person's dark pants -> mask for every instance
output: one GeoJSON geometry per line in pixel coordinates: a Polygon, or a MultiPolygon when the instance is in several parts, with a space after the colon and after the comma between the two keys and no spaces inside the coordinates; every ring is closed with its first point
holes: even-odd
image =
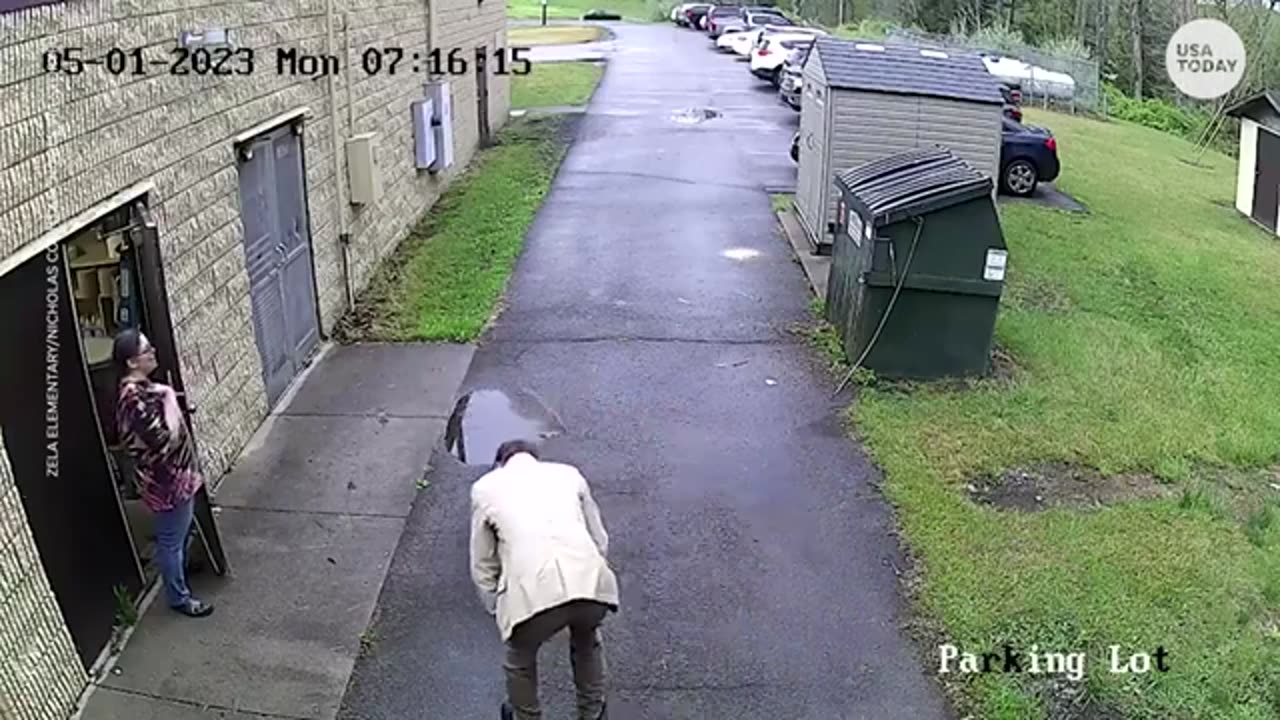
{"type": "Polygon", "coordinates": [[[507,643],[504,666],[509,700],[517,720],[540,720],[542,716],[538,693],[537,654],[541,645],[567,627],[570,633],[570,655],[577,695],[578,716],[580,720],[598,720],[603,710],[606,664],[599,628],[609,609],[609,605],[587,600],[574,601],[545,610],[516,625],[507,643]]]}

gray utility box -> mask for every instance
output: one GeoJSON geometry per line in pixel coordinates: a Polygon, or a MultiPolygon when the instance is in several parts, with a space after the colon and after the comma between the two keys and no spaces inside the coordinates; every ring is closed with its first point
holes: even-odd
{"type": "Polygon", "coordinates": [[[839,195],[826,307],[826,318],[837,328],[851,362],[868,352],[862,365],[887,378],[924,379],[981,374],[988,371],[999,301],[1003,290],[1007,251],[992,193],[993,178],[975,170],[945,148],[908,151],[863,164],[838,176],[834,184],[839,195]]]}

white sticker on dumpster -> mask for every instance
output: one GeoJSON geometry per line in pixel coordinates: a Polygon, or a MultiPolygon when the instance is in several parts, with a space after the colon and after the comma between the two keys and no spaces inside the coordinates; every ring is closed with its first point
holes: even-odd
{"type": "Polygon", "coordinates": [[[846,206],[846,224],[850,238],[851,238],[856,246],[860,247],[863,240],[863,222],[859,214],[846,206]]]}
{"type": "Polygon", "coordinates": [[[984,280],[991,281],[1003,281],[1005,274],[1007,262],[1007,251],[998,249],[988,249],[986,257],[986,264],[984,270],[984,280]]]}

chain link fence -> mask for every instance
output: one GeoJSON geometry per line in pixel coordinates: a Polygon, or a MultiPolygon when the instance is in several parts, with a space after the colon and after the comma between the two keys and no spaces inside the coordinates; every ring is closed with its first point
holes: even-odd
{"type": "Polygon", "coordinates": [[[975,40],[964,36],[931,34],[904,28],[896,27],[888,31],[887,41],[929,47],[988,53],[1000,59],[992,58],[994,74],[1001,77],[1007,77],[1020,83],[1024,103],[1060,110],[1106,115],[1106,99],[1101,87],[1099,67],[1096,61],[1076,57],[1053,54],[1042,49],[1018,43],[1001,43],[999,47],[986,46],[975,40]]]}
{"type": "Polygon", "coordinates": [[[984,52],[996,57],[991,58],[993,74],[1019,82],[1025,104],[1063,111],[1108,116],[1107,97],[1102,88],[1100,68],[1097,61],[1078,56],[1059,53],[1018,42],[1012,38],[970,37],[960,34],[929,33],[904,26],[901,0],[774,0],[769,4],[776,4],[804,21],[834,29],[837,36],[864,36],[868,41],[883,37],[884,41],[959,51],[984,52]],[[864,19],[854,28],[854,17],[864,19]]]}

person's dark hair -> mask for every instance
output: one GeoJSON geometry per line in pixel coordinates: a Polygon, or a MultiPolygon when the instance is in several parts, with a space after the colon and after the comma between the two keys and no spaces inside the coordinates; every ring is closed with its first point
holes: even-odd
{"type": "Polygon", "coordinates": [[[495,466],[502,466],[512,457],[520,453],[527,453],[536,458],[539,457],[536,445],[528,441],[516,439],[504,442],[498,448],[495,455],[495,466]]]}
{"type": "Polygon", "coordinates": [[[127,363],[138,355],[142,345],[141,331],[133,328],[129,328],[118,333],[114,339],[112,357],[113,365],[119,380],[125,378],[129,373],[130,369],[127,363]]]}

